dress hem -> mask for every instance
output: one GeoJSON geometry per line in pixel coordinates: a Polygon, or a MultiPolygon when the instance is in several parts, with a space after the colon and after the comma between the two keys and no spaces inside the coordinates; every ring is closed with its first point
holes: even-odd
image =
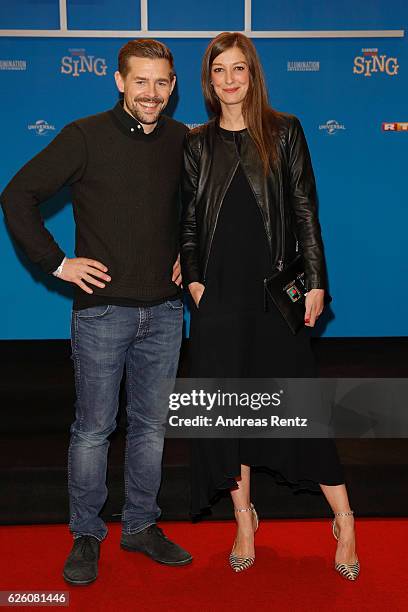
{"type": "MultiPolygon", "coordinates": [[[[335,486],[344,485],[345,481],[339,482],[318,482],[310,478],[292,479],[283,475],[281,471],[275,470],[264,465],[252,465],[251,468],[261,469],[264,472],[268,473],[275,480],[275,484],[288,486],[295,491],[307,491],[311,493],[323,494],[319,484],[329,486],[335,486]]],[[[224,479],[218,484],[212,487],[214,492],[208,496],[208,503],[204,505],[200,505],[200,510],[191,510],[191,516],[193,520],[201,518],[203,515],[208,514],[212,507],[227,490],[234,490],[238,488],[238,483],[239,477],[226,475],[224,479]]]]}

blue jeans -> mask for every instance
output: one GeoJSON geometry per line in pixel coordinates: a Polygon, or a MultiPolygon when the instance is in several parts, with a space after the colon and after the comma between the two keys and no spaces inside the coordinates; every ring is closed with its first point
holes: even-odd
{"type": "Polygon", "coordinates": [[[109,435],[115,430],[121,379],[126,367],[127,418],[128,422],[125,461],[125,502],[122,515],[124,533],[137,533],[155,522],[161,511],[156,502],[161,480],[161,465],[168,404],[160,392],[159,380],[176,378],[182,332],[183,305],[181,299],[151,307],[96,306],[72,313],[72,351],[75,370],[76,400],[76,419],[72,426],[68,460],[68,484],[70,500],[70,528],[76,538],[81,535],[92,535],[101,540],[107,535],[107,528],[99,514],[107,498],[106,476],[109,435]]]}

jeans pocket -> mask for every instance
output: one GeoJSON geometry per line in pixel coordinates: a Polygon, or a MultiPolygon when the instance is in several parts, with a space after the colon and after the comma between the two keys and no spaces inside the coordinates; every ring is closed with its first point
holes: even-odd
{"type": "Polygon", "coordinates": [[[74,312],[76,316],[80,319],[91,319],[95,318],[102,317],[109,313],[112,308],[112,305],[97,305],[91,307],[75,311],[74,312]]]}
{"type": "Polygon", "coordinates": [[[179,310],[183,308],[183,301],[180,299],[175,299],[177,300],[170,301],[166,301],[165,303],[168,308],[172,310],[179,310]]]}

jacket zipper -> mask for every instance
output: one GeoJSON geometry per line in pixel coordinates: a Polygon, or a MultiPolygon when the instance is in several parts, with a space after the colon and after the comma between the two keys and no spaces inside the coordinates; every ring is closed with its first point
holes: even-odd
{"type": "Polygon", "coordinates": [[[279,175],[280,193],[280,203],[281,225],[281,256],[277,263],[277,267],[279,271],[282,271],[284,266],[285,240],[285,227],[284,208],[283,204],[282,181],[281,170],[278,166],[279,175]]]}
{"type": "Polygon", "coordinates": [[[247,179],[248,184],[249,184],[255,200],[256,202],[261,215],[265,230],[266,235],[268,239],[268,245],[270,253],[271,258],[272,260],[272,249],[271,238],[268,232],[267,224],[261,207],[258,202],[258,200],[252,186],[251,182],[247,176],[244,171],[244,173],[247,179]]]}
{"type": "MultiPolygon", "coordinates": [[[[284,265],[285,239],[284,214],[282,186],[282,180],[281,171],[278,167],[279,174],[280,192],[280,202],[279,202],[281,218],[281,255],[277,263],[277,268],[279,272],[283,270],[284,265]]],[[[268,312],[268,300],[267,287],[268,279],[264,278],[264,289],[263,293],[264,303],[264,312],[268,312]]],[[[271,258],[272,256],[272,244],[271,246],[271,258]]]]}
{"type": "MultiPolygon", "coordinates": [[[[252,186],[251,182],[247,176],[247,180],[249,184],[260,212],[263,222],[265,230],[266,235],[268,239],[268,243],[271,260],[272,262],[272,243],[271,238],[268,231],[267,225],[264,214],[262,208],[258,203],[258,200],[252,186]]],[[[267,284],[268,280],[266,277],[263,282],[264,285],[263,290],[263,300],[264,312],[268,312],[268,303],[267,284]]],[[[278,269],[282,271],[283,264],[281,268],[280,266],[282,261],[282,257],[278,262],[278,269]]],[[[284,233],[282,230],[282,237],[284,233]]],[[[282,218],[282,212],[281,215],[282,218]]]]}
{"type": "Polygon", "coordinates": [[[234,170],[227,184],[221,199],[220,205],[217,213],[210,241],[204,269],[203,277],[203,281],[205,281],[209,258],[211,251],[214,236],[218,220],[218,219],[225,195],[234,177],[240,162],[239,159],[236,163],[234,170]]]}

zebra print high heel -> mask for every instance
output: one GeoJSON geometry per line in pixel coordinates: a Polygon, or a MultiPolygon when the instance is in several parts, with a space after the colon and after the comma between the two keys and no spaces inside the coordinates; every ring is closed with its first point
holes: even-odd
{"type": "MultiPolygon", "coordinates": [[[[242,571],[247,569],[253,565],[255,561],[255,557],[242,558],[234,555],[234,551],[236,543],[235,540],[231,553],[229,557],[229,562],[231,567],[233,571],[238,572],[242,571]]],[[[254,528],[254,534],[257,530],[259,525],[259,519],[256,510],[251,502],[249,508],[236,508],[233,510],[237,513],[238,512],[252,512],[252,517],[255,521],[254,528]]]]}
{"type": "MultiPolygon", "coordinates": [[[[358,558],[356,556],[356,560],[353,564],[341,563],[335,563],[335,570],[347,579],[353,581],[354,581],[358,578],[360,571],[360,566],[358,558]]],[[[332,526],[333,535],[338,542],[339,539],[337,530],[336,519],[334,518],[332,526]]],[[[339,512],[335,513],[335,517],[338,516],[350,516],[355,513],[351,510],[347,512],[339,512]]]]}

